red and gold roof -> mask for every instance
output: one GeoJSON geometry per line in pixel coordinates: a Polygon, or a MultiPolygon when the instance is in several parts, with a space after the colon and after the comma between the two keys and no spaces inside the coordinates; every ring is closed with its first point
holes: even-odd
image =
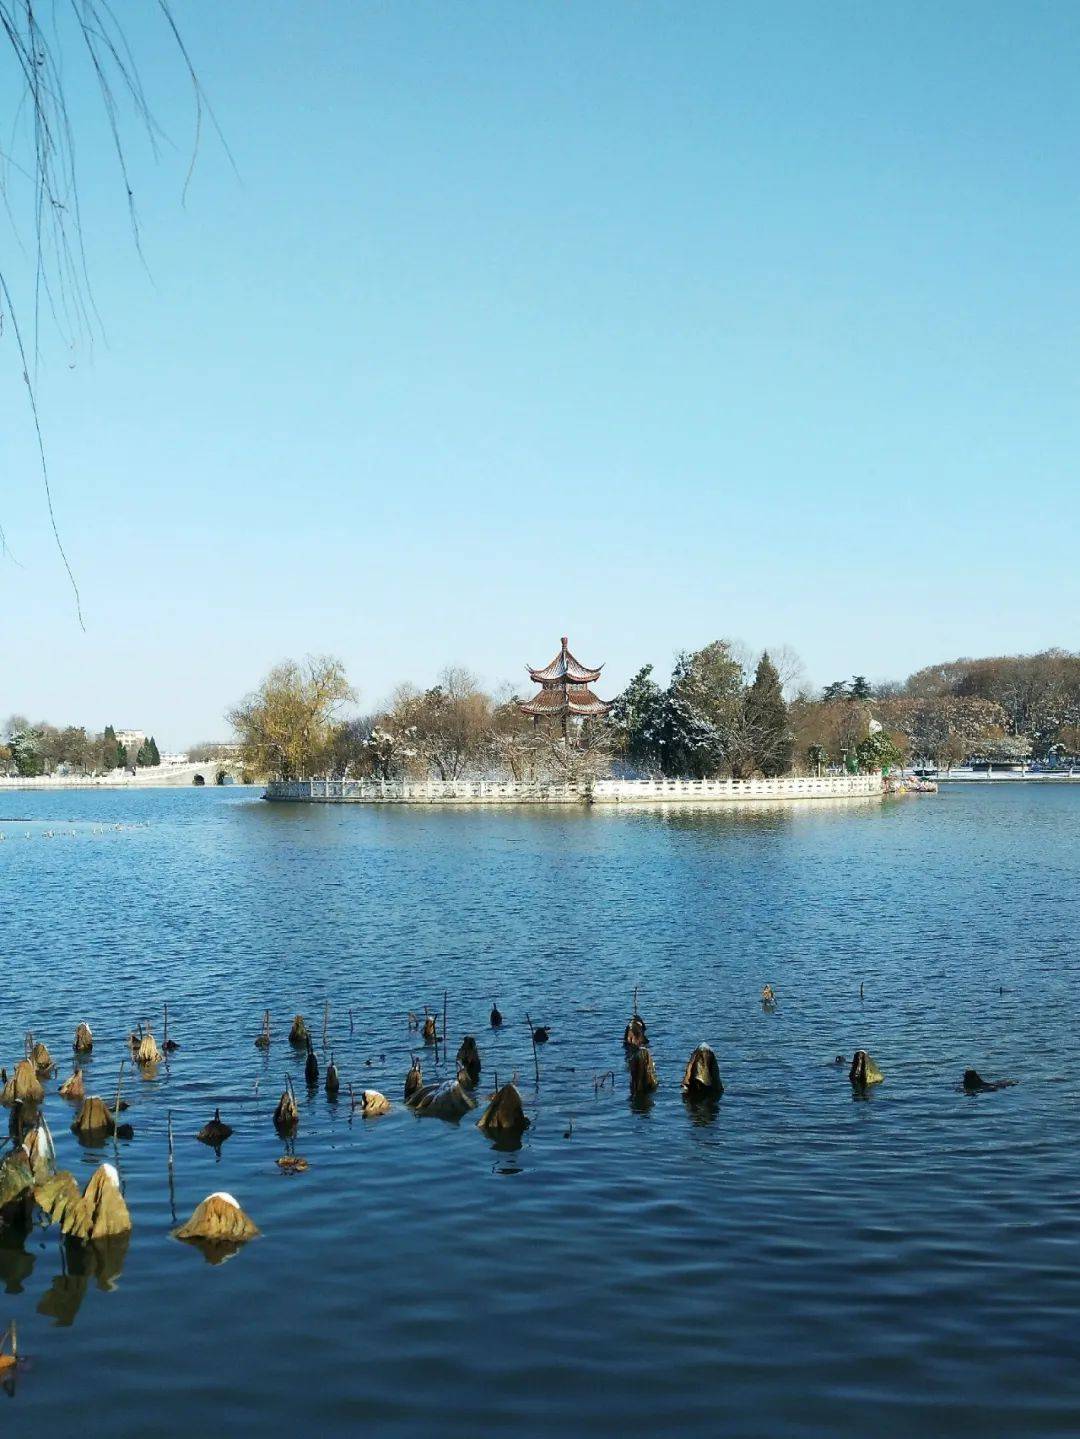
{"type": "Polygon", "coordinates": [[[520,709],[524,714],[536,717],[555,717],[568,715],[586,717],[603,716],[612,706],[599,698],[589,689],[589,684],[599,678],[602,667],[591,669],[580,664],[568,649],[567,637],[563,636],[560,651],[548,665],[541,669],[527,667],[532,681],[542,687],[530,701],[521,704],[520,709]]]}

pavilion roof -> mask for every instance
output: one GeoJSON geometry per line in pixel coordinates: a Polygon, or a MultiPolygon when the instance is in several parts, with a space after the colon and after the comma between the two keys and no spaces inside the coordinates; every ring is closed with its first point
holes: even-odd
{"type": "Polygon", "coordinates": [[[593,669],[582,666],[569,651],[567,637],[561,639],[561,650],[548,665],[540,669],[527,668],[531,678],[535,683],[544,684],[568,680],[572,682],[588,684],[596,681],[599,677],[603,666],[593,669]]]}
{"type": "Polygon", "coordinates": [[[551,717],[566,714],[582,716],[599,716],[607,713],[611,704],[600,699],[585,685],[569,685],[564,689],[543,689],[531,700],[521,704],[520,710],[527,715],[551,717]]]}

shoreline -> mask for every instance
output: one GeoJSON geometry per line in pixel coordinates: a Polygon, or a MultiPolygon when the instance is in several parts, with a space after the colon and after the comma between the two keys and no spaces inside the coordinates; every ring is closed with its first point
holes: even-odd
{"type": "Polygon", "coordinates": [[[634,807],[689,803],[719,805],[802,803],[826,800],[882,799],[886,788],[880,773],[821,777],[788,776],[772,779],[728,780],[601,780],[577,782],[542,782],[467,780],[391,781],[310,779],[301,781],[271,781],[262,797],[270,803],[305,804],[416,805],[442,807],[512,805],[634,807]]]}

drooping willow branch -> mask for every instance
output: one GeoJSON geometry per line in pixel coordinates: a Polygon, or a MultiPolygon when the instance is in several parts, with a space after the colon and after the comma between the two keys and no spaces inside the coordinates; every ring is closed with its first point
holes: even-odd
{"type": "MultiPolygon", "coordinates": [[[[76,136],[65,88],[64,59],[71,47],[85,60],[96,85],[122,183],[135,252],[142,260],[142,244],[126,142],[132,126],[147,137],[155,157],[162,134],[147,98],[126,30],[108,0],[53,0],[46,8],[29,0],[0,0],[0,91],[16,96],[9,146],[0,141],[0,196],[15,240],[29,261],[29,293],[16,299],[10,268],[0,259],[0,341],[10,333],[28,400],[51,530],[73,590],[79,624],[84,627],[78,587],[62,543],[54,507],[36,389],[43,310],[47,311],[65,343],[91,342],[103,328],[93,300],[83,234],[76,163],[76,136]],[[9,73],[15,84],[4,84],[9,73]]],[[[229,153],[167,0],[156,0],[167,44],[174,50],[190,79],[194,96],[195,137],[181,198],[186,198],[206,116],[229,153]]],[[[1,527],[0,554],[10,555],[1,527]]]]}

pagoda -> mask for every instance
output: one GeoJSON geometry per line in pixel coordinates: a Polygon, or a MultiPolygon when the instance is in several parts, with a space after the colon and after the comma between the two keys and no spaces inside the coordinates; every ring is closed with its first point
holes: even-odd
{"type": "Polygon", "coordinates": [[[535,722],[543,718],[557,718],[561,720],[564,735],[568,735],[570,720],[596,718],[607,714],[612,704],[599,699],[588,686],[599,678],[602,667],[590,669],[580,664],[569,651],[567,636],[562,636],[560,651],[548,665],[540,669],[527,668],[532,682],[540,686],[539,692],[530,700],[520,706],[522,713],[533,717],[535,722]]]}

